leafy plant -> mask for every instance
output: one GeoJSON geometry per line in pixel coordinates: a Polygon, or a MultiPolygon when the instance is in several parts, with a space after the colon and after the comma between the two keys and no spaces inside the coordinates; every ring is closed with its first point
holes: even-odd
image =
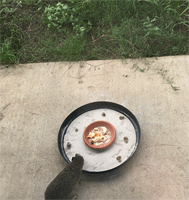
{"type": "MultiPolygon", "coordinates": [[[[85,1],[80,2],[83,4],[79,5],[77,4],[74,6],[70,6],[67,4],[58,3],[54,6],[49,6],[45,8],[44,15],[48,28],[54,27],[58,29],[60,32],[65,26],[69,27],[69,25],[71,25],[73,29],[77,34],[81,34],[87,32],[91,29],[92,25],[90,21],[84,19],[81,13],[81,8],[84,9],[82,6],[86,6],[85,5],[90,2],[85,0],[85,1]]],[[[68,2],[74,5],[75,1],[73,0],[68,2]]]]}
{"type": "Polygon", "coordinates": [[[8,64],[6,63],[13,64],[17,63],[19,59],[18,58],[15,54],[17,53],[11,48],[11,42],[12,41],[8,40],[6,42],[1,45],[0,52],[0,60],[2,64],[8,64]]]}
{"type": "Polygon", "coordinates": [[[143,25],[145,33],[146,31],[145,37],[149,36],[150,35],[160,35],[160,31],[159,27],[156,26],[152,23],[156,21],[156,18],[155,18],[151,20],[150,19],[148,16],[146,20],[144,20],[143,25]]]}

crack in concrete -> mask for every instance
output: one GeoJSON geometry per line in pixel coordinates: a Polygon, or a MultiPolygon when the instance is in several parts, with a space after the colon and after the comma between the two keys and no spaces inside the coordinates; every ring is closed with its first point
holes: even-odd
{"type": "Polygon", "coordinates": [[[12,103],[8,103],[10,104],[5,105],[3,109],[1,110],[3,111],[12,103]]]}

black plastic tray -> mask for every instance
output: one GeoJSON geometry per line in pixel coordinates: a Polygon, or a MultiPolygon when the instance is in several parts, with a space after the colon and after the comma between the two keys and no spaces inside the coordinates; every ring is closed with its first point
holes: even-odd
{"type": "MultiPolygon", "coordinates": [[[[82,114],[88,111],[104,108],[109,109],[111,109],[119,112],[126,116],[130,120],[133,125],[135,129],[136,135],[136,145],[135,143],[136,148],[135,149],[130,156],[124,163],[128,161],[133,155],[135,153],[140,141],[141,133],[140,127],[138,122],[136,118],[129,110],[122,106],[118,104],[110,102],[102,101],[98,101],[100,102],[95,102],[84,105],[80,107],[75,110],[65,119],[60,128],[58,136],[58,146],[60,153],[67,163],[71,163],[67,156],[65,152],[64,145],[64,137],[66,133],[68,128],[72,121],[82,114]]],[[[123,164],[122,162],[119,166],[123,164]]],[[[82,170],[85,171],[87,170],[82,170]]]]}

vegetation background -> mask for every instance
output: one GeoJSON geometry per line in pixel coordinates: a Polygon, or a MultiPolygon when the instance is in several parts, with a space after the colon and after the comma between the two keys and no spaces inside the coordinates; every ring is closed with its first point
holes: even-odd
{"type": "Polygon", "coordinates": [[[0,5],[0,62],[8,66],[11,64],[56,61],[71,61],[88,60],[111,59],[124,59],[129,58],[162,56],[177,55],[184,55],[188,54],[189,46],[188,36],[189,26],[189,0],[88,0],[15,0],[1,0],[0,5]]]}

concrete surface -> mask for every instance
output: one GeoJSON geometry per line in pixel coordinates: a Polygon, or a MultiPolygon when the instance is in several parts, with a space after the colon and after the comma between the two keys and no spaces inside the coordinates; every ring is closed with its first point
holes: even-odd
{"type": "Polygon", "coordinates": [[[131,60],[124,60],[96,61],[73,63],[48,63],[26,64],[11,68],[0,70],[0,121],[1,159],[0,166],[1,186],[0,199],[43,199],[44,191],[50,181],[65,167],[66,163],[60,155],[57,145],[57,137],[60,126],[68,114],[80,106],[93,101],[110,101],[124,105],[136,116],[141,126],[142,136],[138,150],[131,160],[115,170],[101,174],[83,173],[82,180],[76,189],[79,199],[148,199],[152,200],[163,199],[188,199],[189,195],[189,97],[189,56],[176,56],[174,57],[167,57],[131,60]],[[181,88],[175,92],[170,85],[181,88]],[[174,77],[174,84],[170,81],[174,77]]]}

